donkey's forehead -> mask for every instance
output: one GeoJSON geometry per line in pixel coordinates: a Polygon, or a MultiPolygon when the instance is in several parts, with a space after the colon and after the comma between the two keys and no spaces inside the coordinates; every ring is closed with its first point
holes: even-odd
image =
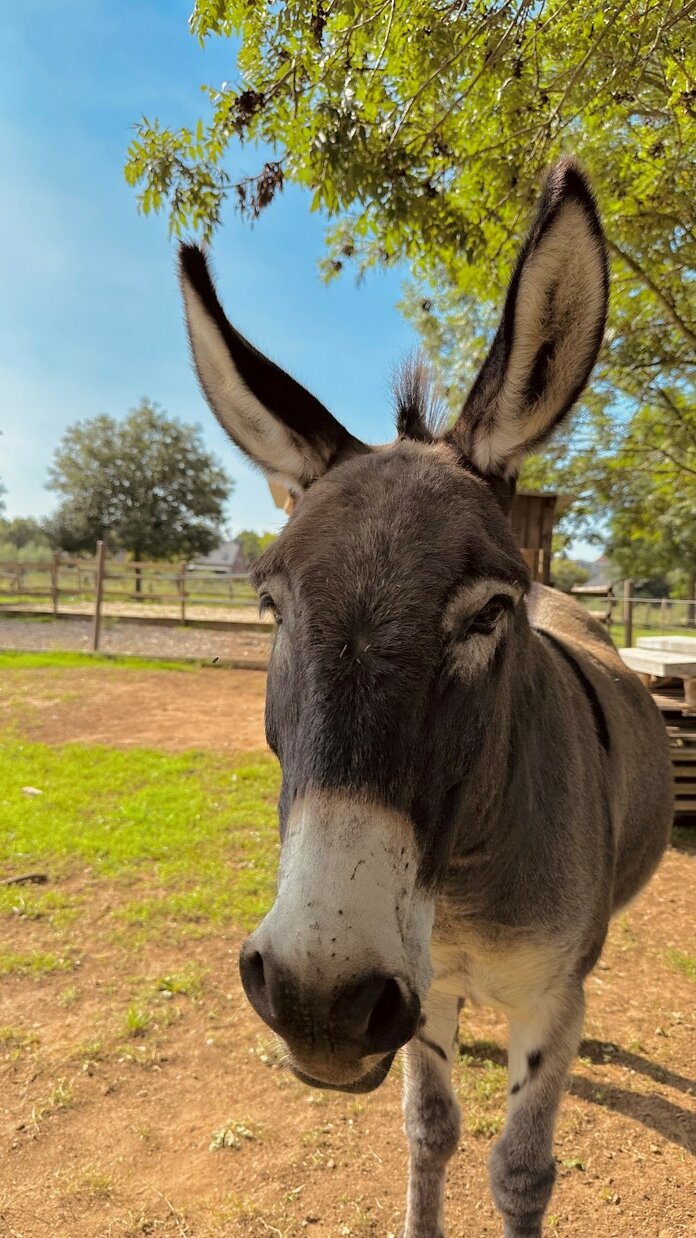
{"type": "Polygon", "coordinates": [[[369,584],[370,568],[415,580],[441,582],[445,588],[458,576],[498,576],[524,584],[527,571],[512,538],[507,519],[487,484],[460,464],[455,451],[445,443],[424,444],[405,441],[346,460],[313,484],[302,497],[295,512],[278,539],[259,562],[253,574],[257,584],[277,572],[332,578],[354,575],[369,584]]]}

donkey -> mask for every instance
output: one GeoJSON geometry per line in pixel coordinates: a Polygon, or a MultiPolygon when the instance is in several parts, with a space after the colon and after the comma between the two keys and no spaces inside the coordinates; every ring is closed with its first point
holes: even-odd
{"type": "Polygon", "coordinates": [[[509,1022],[509,1094],[505,1129],[490,1158],[490,1183],[507,1238],[539,1238],[554,1181],[553,1132],[567,1070],[579,1046],[583,1018],[583,981],[600,956],[610,917],[643,887],[664,852],[671,820],[671,777],[665,729],[646,688],[624,667],[604,629],[572,600],[533,584],[506,517],[520,465],[566,415],[587,381],[602,339],[609,293],[604,236],[590,186],[572,159],[552,167],[513,274],[495,340],[454,426],[438,434],[428,422],[429,393],[417,366],[398,383],[396,442],[373,448],[356,439],[311,394],[254,348],[226,319],[200,249],[186,244],[180,249],[180,275],[191,349],[200,384],[216,417],[245,455],[296,495],[297,504],[283,532],[252,569],[262,611],[272,613],[277,628],[268,676],[265,732],[281,766],[279,883],[274,906],[240,951],[241,980],[252,1007],[285,1043],[296,1077],[310,1085],[356,1093],[373,1090],[385,1079],[397,1050],[403,1049],[405,1126],[410,1155],[404,1238],[442,1238],[445,1168],[459,1141],[459,1112],[451,1081],[461,999],[492,1006],[509,1022]]]}

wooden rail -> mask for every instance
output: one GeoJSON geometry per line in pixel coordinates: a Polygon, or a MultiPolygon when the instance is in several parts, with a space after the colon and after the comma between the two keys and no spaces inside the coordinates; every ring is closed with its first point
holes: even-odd
{"type": "MultiPolygon", "coordinates": [[[[32,612],[32,603],[45,600],[54,616],[60,617],[70,613],[69,601],[91,602],[92,648],[98,649],[105,602],[120,602],[176,606],[179,623],[195,622],[195,607],[201,606],[232,609],[239,606],[254,605],[255,597],[245,574],[193,567],[187,562],[171,563],[107,559],[103,544],[99,543],[96,556],[88,559],[56,554],[49,559],[36,562],[0,562],[0,613],[32,612]]],[[[143,621],[158,621],[145,615],[143,621]]]]}

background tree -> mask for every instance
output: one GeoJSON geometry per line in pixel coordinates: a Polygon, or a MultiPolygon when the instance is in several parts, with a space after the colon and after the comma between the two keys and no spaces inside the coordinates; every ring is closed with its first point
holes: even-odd
{"type": "Polygon", "coordinates": [[[574,585],[583,585],[589,578],[589,571],[585,566],[565,556],[553,556],[551,567],[551,579],[555,587],[565,592],[570,593],[574,585]]]}
{"type": "MultiPolygon", "coordinates": [[[[171,229],[198,228],[208,238],[219,224],[228,194],[246,217],[257,217],[288,180],[306,187],[330,221],[324,270],[329,278],[350,264],[361,274],[374,265],[403,264],[411,274],[402,307],[421,335],[455,406],[487,349],[517,246],[545,168],[561,152],[576,152],[594,179],[606,228],[613,275],[609,328],[592,391],[549,457],[531,462],[523,480],[569,489],[573,480],[581,493],[563,523],[577,535],[585,527],[606,526],[616,507],[613,491],[596,489],[597,465],[623,449],[627,425],[639,413],[658,426],[665,405],[695,407],[693,290],[696,267],[696,43],[692,37],[696,0],[613,0],[541,0],[415,0],[404,6],[389,0],[335,0],[330,4],[249,5],[245,0],[196,0],[190,24],[198,39],[233,37],[238,60],[237,82],[208,90],[212,113],[189,129],[173,130],[143,119],[127,155],[126,174],[144,211],[167,209],[171,229]],[[264,151],[254,177],[234,175],[241,143],[258,144],[264,151]]],[[[651,450],[670,451],[666,437],[651,450]]]]}
{"type": "Polygon", "coordinates": [[[151,402],[145,399],[122,421],[103,415],[69,426],[54,456],[47,486],[63,497],[57,512],[45,525],[56,545],[70,552],[93,549],[97,540],[105,540],[110,550],[126,550],[135,560],[162,559],[209,553],[223,534],[224,506],[234,485],[222,467],[203,445],[200,429],[174,420],[151,402]]]}
{"type": "Polygon", "coordinates": [[[239,544],[247,564],[250,564],[261,555],[266,548],[276,539],[277,535],[270,532],[265,532],[260,534],[251,530],[242,530],[235,536],[239,544]]]}
{"type": "Polygon", "coordinates": [[[16,517],[12,519],[0,518],[0,542],[6,543],[14,547],[18,550],[22,550],[30,544],[48,546],[49,540],[40,521],[33,517],[16,517]]]}
{"type": "MultiPolygon", "coordinates": [[[[649,579],[671,575],[678,592],[690,599],[696,599],[696,410],[682,392],[672,400],[664,400],[660,408],[640,407],[626,425],[620,446],[615,455],[600,462],[595,483],[598,499],[606,501],[608,512],[606,544],[612,559],[628,577],[649,579]]],[[[689,607],[689,623],[696,623],[696,606],[689,607]]]]}

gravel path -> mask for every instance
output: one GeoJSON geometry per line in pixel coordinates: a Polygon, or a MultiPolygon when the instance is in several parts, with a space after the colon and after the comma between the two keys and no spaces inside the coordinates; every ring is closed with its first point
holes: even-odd
{"type": "MultiPolygon", "coordinates": [[[[271,648],[271,634],[234,632],[234,624],[230,623],[228,631],[159,626],[155,624],[122,624],[107,618],[102,623],[100,650],[107,653],[120,653],[171,658],[189,658],[231,660],[266,665],[271,648]]],[[[10,618],[0,615],[0,649],[42,652],[55,650],[88,651],[91,639],[91,620],[78,618],[58,621],[48,618],[10,618]]]]}
{"type": "MultiPolygon", "coordinates": [[[[259,619],[258,606],[253,604],[243,605],[234,604],[210,605],[189,603],[186,616],[187,620],[207,620],[235,622],[264,622],[259,619]]],[[[180,611],[178,606],[152,602],[130,603],[105,600],[101,608],[102,617],[108,616],[152,619],[161,618],[179,620],[180,611]]],[[[82,601],[70,598],[67,603],[61,603],[60,610],[65,614],[92,617],[94,609],[94,601],[82,601]]],[[[11,609],[30,615],[53,616],[51,604],[35,601],[30,603],[13,603],[11,609]]],[[[265,622],[269,628],[274,625],[269,617],[265,622]]]]}

